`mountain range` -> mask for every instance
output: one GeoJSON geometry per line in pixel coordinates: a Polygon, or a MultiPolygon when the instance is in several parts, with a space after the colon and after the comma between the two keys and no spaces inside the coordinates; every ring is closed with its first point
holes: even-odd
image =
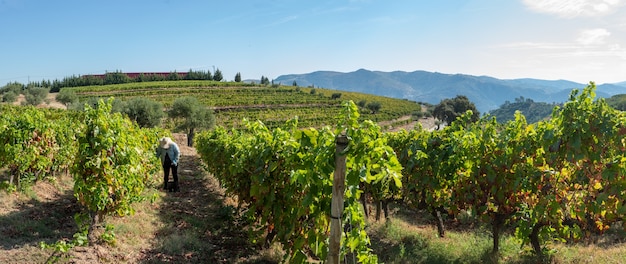
{"type": "MultiPolygon", "coordinates": [[[[499,79],[487,76],[477,76],[462,74],[447,74],[435,72],[419,71],[408,72],[400,71],[386,72],[361,69],[346,73],[331,71],[319,71],[303,74],[296,74],[282,75],[272,81],[276,83],[291,85],[295,81],[298,86],[310,86],[337,90],[358,92],[435,104],[446,98],[453,98],[459,95],[465,95],[473,102],[481,113],[485,113],[498,107],[507,101],[512,101],[520,97],[529,98],[536,102],[558,103],[567,101],[572,89],[582,89],[588,85],[565,80],[546,80],[525,78],[521,79],[499,79]]],[[[616,94],[626,94],[626,81],[618,83],[597,85],[596,96],[604,98],[610,97],[616,94]]]]}

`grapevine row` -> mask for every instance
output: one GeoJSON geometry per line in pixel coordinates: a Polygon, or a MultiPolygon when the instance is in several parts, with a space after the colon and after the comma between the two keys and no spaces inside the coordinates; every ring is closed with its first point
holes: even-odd
{"type": "Polygon", "coordinates": [[[269,129],[261,122],[247,122],[244,129],[227,130],[221,127],[198,135],[196,145],[199,153],[209,171],[217,178],[230,194],[236,195],[241,203],[247,205],[246,216],[256,228],[253,234],[269,243],[276,241],[283,245],[292,263],[304,263],[308,257],[325,261],[327,256],[332,187],[332,176],[334,169],[335,137],[342,132],[350,139],[346,157],[346,205],[341,216],[344,225],[350,227],[342,238],[345,244],[341,251],[344,256],[352,251],[362,263],[376,263],[376,258],[369,248],[369,239],[366,234],[363,212],[359,207],[358,200],[363,191],[358,186],[365,185],[376,186],[379,193],[385,192],[390,188],[400,189],[400,165],[393,151],[386,143],[380,128],[370,121],[360,123],[358,110],[355,104],[350,102],[343,105],[339,121],[335,128],[325,127],[319,130],[313,128],[297,129],[297,120],[292,120],[282,128],[269,129]]]}
{"type": "Polygon", "coordinates": [[[141,129],[127,118],[110,113],[111,102],[105,103],[101,101],[96,109],[87,107],[84,112],[67,111],[50,109],[39,109],[32,107],[17,107],[4,105],[0,107],[0,142],[3,146],[0,150],[0,168],[8,168],[9,180],[2,184],[10,189],[20,188],[20,185],[48,178],[54,179],[56,172],[71,172],[74,180],[74,195],[83,207],[88,220],[79,224],[79,234],[92,235],[92,228],[101,223],[106,215],[114,214],[122,216],[134,213],[131,204],[141,199],[141,194],[150,176],[155,174],[159,167],[154,151],[159,136],[163,136],[166,132],[156,129],[141,129]]]}
{"type": "MultiPolygon", "coordinates": [[[[610,107],[602,100],[594,100],[595,85],[592,83],[581,92],[576,91],[562,108],[555,109],[551,119],[534,124],[527,124],[524,116],[518,113],[515,119],[500,126],[493,118],[484,118],[476,123],[471,123],[467,115],[440,131],[429,132],[420,130],[387,134],[391,146],[395,149],[404,168],[402,195],[407,204],[430,209],[436,216],[440,211],[455,215],[463,211],[470,212],[481,220],[491,225],[494,238],[493,252],[499,252],[499,235],[506,224],[516,228],[516,235],[526,243],[530,243],[537,254],[542,255],[545,241],[558,240],[576,241],[592,233],[600,234],[616,223],[624,224],[626,213],[626,141],[626,115],[610,107]]],[[[443,235],[443,226],[439,226],[439,233],[443,235]]]]}
{"type": "MultiPolygon", "coordinates": [[[[351,140],[347,182],[345,216],[360,220],[353,225],[363,225],[362,209],[354,204],[366,190],[376,201],[400,197],[406,205],[428,209],[437,218],[439,234],[445,236],[442,213],[454,216],[468,212],[491,227],[493,235],[493,252],[498,253],[500,236],[507,226],[515,228],[515,235],[525,243],[530,243],[538,255],[544,254],[546,242],[554,240],[577,241],[593,233],[601,234],[616,224],[623,224],[626,213],[626,114],[609,107],[603,100],[595,100],[593,82],[581,92],[573,92],[569,102],[554,110],[552,119],[529,125],[519,112],[514,120],[501,125],[488,116],[472,124],[470,112],[440,131],[416,130],[382,134],[370,121],[359,123],[356,107],[352,104],[345,109],[354,109],[338,120],[349,120],[349,125],[337,126],[347,130],[351,140]],[[377,172],[387,176],[380,178],[368,178],[377,172]],[[395,176],[401,163],[403,177],[395,176]],[[402,183],[392,184],[394,179],[402,183]]],[[[271,130],[259,122],[246,124],[245,129],[228,131],[222,128],[202,134],[198,141],[199,152],[210,171],[218,178],[228,191],[249,206],[248,216],[256,221],[259,233],[270,234],[265,238],[270,242],[276,240],[283,244],[293,259],[302,260],[304,252],[312,252],[314,258],[324,259],[330,207],[330,174],[334,168],[332,162],[333,138],[342,129],[298,129],[294,120],[291,126],[271,130]]],[[[350,229],[343,242],[349,245],[367,245],[367,239],[350,229]]],[[[361,261],[376,261],[371,254],[361,254],[361,261]]],[[[344,248],[344,254],[359,247],[344,248]]]]}

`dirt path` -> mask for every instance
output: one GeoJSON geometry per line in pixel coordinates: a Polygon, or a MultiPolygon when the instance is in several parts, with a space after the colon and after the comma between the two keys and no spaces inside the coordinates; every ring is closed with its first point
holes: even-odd
{"type": "MultiPolygon", "coordinates": [[[[42,182],[32,187],[28,195],[17,193],[9,193],[0,189],[0,263],[44,263],[50,254],[38,248],[40,242],[53,243],[59,239],[71,237],[77,229],[72,216],[79,211],[79,207],[74,198],[71,190],[65,186],[64,179],[60,179],[59,185],[64,186],[59,188],[54,184],[47,182],[42,182]]],[[[5,173],[1,173],[0,181],[4,180],[5,173]]]]}
{"type": "Polygon", "coordinates": [[[403,129],[408,131],[414,129],[418,122],[421,124],[424,129],[430,131],[436,129],[435,119],[431,117],[429,118],[422,118],[417,121],[411,120],[414,117],[410,116],[404,116],[394,120],[379,122],[379,125],[385,129],[385,131],[391,132],[395,132],[399,131],[403,129]],[[397,125],[393,124],[403,123],[409,120],[406,124],[397,125]]]}
{"type": "Polygon", "coordinates": [[[157,216],[161,223],[160,229],[156,230],[151,248],[142,250],[138,263],[160,263],[164,262],[183,263],[235,263],[241,258],[250,258],[259,250],[249,243],[244,228],[233,215],[235,206],[234,201],[224,195],[224,191],[219,185],[216,179],[206,174],[202,168],[201,162],[194,148],[186,147],[186,135],[175,134],[173,140],[178,143],[182,154],[179,167],[180,192],[165,193],[158,211],[157,216]]]}
{"type": "MultiPolygon", "coordinates": [[[[56,183],[40,182],[35,185],[26,193],[0,193],[0,263],[44,263],[52,256],[60,256],[59,263],[247,263],[276,263],[281,259],[269,250],[264,250],[249,241],[246,224],[239,219],[233,199],[225,195],[217,180],[205,171],[195,149],[185,146],[186,136],[174,133],[173,139],[178,142],[182,153],[179,168],[180,192],[166,192],[160,189],[162,185],[162,173],[151,179],[146,190],[146,200],[133,205],[137,213],[131,216],[119,217],[111,216],[107,218],[106,222],[115,226],[116,245],[100,243],[85,247],[75,247],[66,254],[54,254],[52,250],[43,250],[39,248],[39,242],[54,243],[59,240],[70,241],[77,229],[73,216],[81,210],[73,194],[72,187],[73,180],[69,175],[59,176],[56,183]]],[[[4,180],[5,172],[0,171],[0,182],[4,180]]]]}
{"type": "MultiPolygon", "coordinates": [[[[44,108],[50,108],[67,109],[67,107],[63,104],[57,101],[56,102],[56,97],[57,93],[48,93],[44,102],[38,105],[37,107],[44,108]]],[[[12,103],[15,105],[20,105],[25,101],[25,97],[23,94],[19,94],[17,98],[16,102],[12,103]]]]}

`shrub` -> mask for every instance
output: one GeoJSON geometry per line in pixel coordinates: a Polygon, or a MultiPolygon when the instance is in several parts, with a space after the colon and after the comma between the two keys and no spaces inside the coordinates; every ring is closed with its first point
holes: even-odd
{"type": "Polygon", "coordinates": [[[74,91],[69,89],[61,89],[59,93],[56,96],[56,100],[64,104],[66,107],[79,101],[78,97],[74,91]]]}
{"type": "Polygon", "coordinates": [[[168,115],[176,124],[175,130],[181,131],[185,131],[188,137],[187,146],[193,146],[193,141],[196,131],[202,129],[209,129],[215,126],[215,117],[212,109],[210,109],[200,103],[197,98],[189,96],[175,99],[169,112],[168,115]]]}
{"type": "Polygon", "coordinates": [[[40,104],[43,103],[48,93],[48,89],[44,88],[31,88],[27,90],[26,89],[25,98],[26,101],[22,103],[22,104],[35,106],[40,104]]]}
{"type": "Polygon", "coordinates": [[[123,103],[121,112],[126,115],[132,120],[136,122],[140,127],[146,128],[151,127],[155,127],[160,125],[163,117],[164,117],[163,106],[161,103],[145,98],[138,97],[124,103],[123,103]]]}
{"type": "Polygon", "coordinates": [[[366,105],[366,100],[360,100],[357,104],[359,107],[364,108],[366,105]]]}
{"type": "Polygon", "coordinates": [[[372,114],[374,114],[380,110],[381,106],[382,106],[380,102],[371,102],[366,105],[366,108],[371,111],[372,114]]]}
{"type": "Polygon", "coordinates": [[[12,103],[16,101],[18,96],[19,95],[15,93],[11,91],[12,92],[8,92],[3,95],[2,100],[4,102],[12,103]]]}

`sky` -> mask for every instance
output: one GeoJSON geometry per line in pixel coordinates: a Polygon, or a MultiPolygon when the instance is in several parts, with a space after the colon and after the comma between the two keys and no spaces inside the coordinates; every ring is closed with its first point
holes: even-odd
{"type": "Polygon", "coordinates": [[[377,71],[415,71],[420,70],[450,74],[484,75],[502,79],[529,78],[552,80],[564,79],[581,83],[595,82],[599,84],[626,81],[626,0],[510,0],[504,1],[482,0],[323,0],[307,1],[285,0],[216,0],[212,1],[198,0],[0,0],[0,85],[15,81],[20,82],[61,79],[67,76],[121,71],[128,72],[186,72],[190,70],[221,71],[226,80],[233,80],[238,71],[244,79],[259,79],[263,76],[274,79],[281,75],[327,71],[350,72],[362,69],[377,71]]]}

